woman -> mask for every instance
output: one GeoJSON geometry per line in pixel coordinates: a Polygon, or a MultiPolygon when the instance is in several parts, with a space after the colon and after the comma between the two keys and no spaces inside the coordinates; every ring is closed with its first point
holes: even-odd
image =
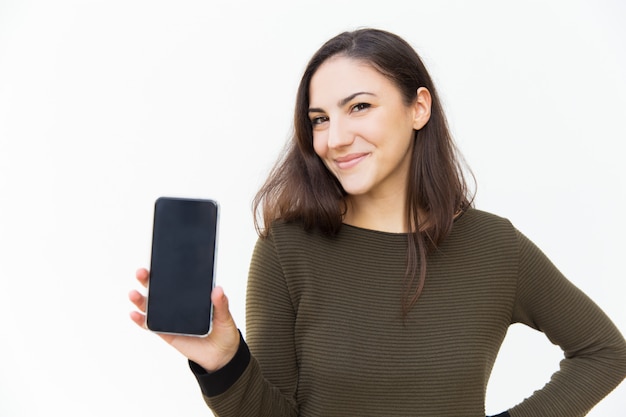
{"type": "MultiPolygon", "coordinates": [[[[365,29],[339,35],[322,46],[309,62],[299,86],[296,105],[294,138],[255,199],[255,211],[262,214],[258,241],[251,261],[247,301],[247,342],[240,336],[221,288],[213,290],[214,318],[212,334],[203,339],[160,335],[188,358],[207,403],[218,416],[485,416],[484,399],[489,375],[508,326],[519,321],[543,332],[566,353],[560,369],[545,386],[501,416],[577,416],[585,414],[626,376],[626,343],[622,335],[598,307],[568,281],[533,244],[506,220],[474,208],[434,85],[416,52],[402,39],[385,31],[365,29]]],[[[145,298],[135,291],[129,296],[141,312],[130,313],[137,324],[144,326],[145,298]]],[[[146,286],[149,273],[142,269],[136,276],[146,286]]]]}

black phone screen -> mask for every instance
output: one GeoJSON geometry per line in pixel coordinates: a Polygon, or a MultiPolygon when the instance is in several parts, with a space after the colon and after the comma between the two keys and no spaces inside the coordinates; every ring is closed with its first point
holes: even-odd
{"type": "Polygon", "coordinates": [[[211,200],[162,197],[155,201],[150,274],[147,305],[147,328],[156,332],[202,336],[209,333],[212,315],[212,308],[210,296],[214,283],[214,275],[218,217],[218,204],[211,200]]]}

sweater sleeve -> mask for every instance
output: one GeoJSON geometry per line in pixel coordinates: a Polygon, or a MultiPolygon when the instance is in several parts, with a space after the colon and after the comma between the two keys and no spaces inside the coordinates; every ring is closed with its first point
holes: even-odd
{"type": "Polygon", "coordinates": [[[616,327],[597,305],[563,276],[558,270],[536,246],[520,233],[519,238],[519,279],[512,321],[523,323],[544,333],[551,342],[561,347],[565,355],[559,369],[547,384],[510,411],[511,417],[570,417],[583,416],[597,403],[621,383],[626,374],[626,342],[616,327]]]}
{"type": "Polygon", "coordinates": [[[257,243],[252,258],[250,269],[246,305],[247,345],[242,338],[238,353],[231,363],[216,373],[203,375],[196,365],[191,362],[191,368],[199,382],[205,402],[218,417],[261,416],[294,417],[298,415],[295,397],[297,378],[297,368],[293,338],[294,313],[278,258],[271,239],[260,239],[257,243]]]}

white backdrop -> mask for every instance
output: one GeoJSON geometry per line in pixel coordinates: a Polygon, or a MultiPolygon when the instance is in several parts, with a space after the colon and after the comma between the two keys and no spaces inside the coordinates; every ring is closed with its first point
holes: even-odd
{"type": "MultiPolygon", "coordinates": [[[[236,321],[244,328],[244,297],[248,262],[255,239],[249,203],[289,134],[296,86],[308,58],[325,40],[339,32],[369,25],[402,34],[420,52],[441,91],[454,135],[478,181],[477,207],[508,217],[609,314],[623,333],[626,329],[624,283],[626,172],[621,151],[626,137],[626,5],[619,0],[555,1],[340,1],[292,2],[280,1],[0,0],[0,326],[0,416],[131,416],[210,415],[184,359],[155,336],[137,328],[129,319],[128,291],[135,287],[134,270],[148,265],[153,201],[161,194],[219,199],[222,209],[218,279],[230,297],[236,321]]],[[[497,413],[515,404],[542,386],[557,368],[561,354],[543,335],[519,325],[511,327],[492,376],[487,397],[487,413],[497,413]]],[[[619,417],[626,408],[626,387],[624,383],[593,410],[590,416],[619,417]]]]}

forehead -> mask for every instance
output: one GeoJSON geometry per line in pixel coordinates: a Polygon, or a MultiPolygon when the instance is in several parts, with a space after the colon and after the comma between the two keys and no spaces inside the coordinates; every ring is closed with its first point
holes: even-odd
{"type": "Polygon", "coordinates": [[[312,76],[309,89],[310,102],[311,106],[333,103],[357,92],[366,92],[378,95],[385,95],[389,93],[399,94],[399,91],[393,83],[367,62],[343,56],[335,56],[325,61],[312,76]]]}

